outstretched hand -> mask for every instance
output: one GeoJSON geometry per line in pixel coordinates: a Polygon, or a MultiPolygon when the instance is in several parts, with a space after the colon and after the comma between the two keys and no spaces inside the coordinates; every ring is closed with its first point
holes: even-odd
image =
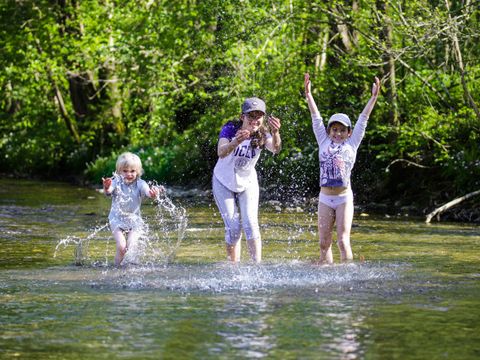
{"type": "Polygon", "coordinates": [[[375,77],[375,81],[372,86],[372,97],[378,97],[378,96],[380,92],[381,85],[380,81],[378,77],[375,77]]]}
{"type": "Polygon", "coordinates": [[[305,96],[309,96],[307,95],[311,94],[311,86],[310,77],[309,73],[305,73],[304,78],[304,84],[305,92],[305,96]]]}
{"type": "Polygon", "coordinates": [[[165,189],[163,186],[159,185],[160,186],[153,186],[151,187],[149,192],[150,198],[157,198],[160,193],[165,193],[165,189]]]}
{"type": "Polygon", "coordinates": [[[280,129],[281,125],[281,123],[280,119],[273,116],[269,116],[268,121],[269,126],[270,126],[272,134],[273,133],[278,133],[280,129]]]}
{"type": "Polygon", "coordinates": [[[107,191],[110,187],[112,183],[112,178],[103,178],[102,176],[102,180],[104,191],[107,191]]]}

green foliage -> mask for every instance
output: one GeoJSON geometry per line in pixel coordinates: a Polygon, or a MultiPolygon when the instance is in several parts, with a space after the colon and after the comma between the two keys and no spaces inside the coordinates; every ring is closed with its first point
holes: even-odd
{"type": "MultiPolygon", "coordinates": [[[[224,0],[192,1],[48,1],[25,1],[5,0],[0,5],[0,47],[0,87],[4,95],[0,101],[0,163],[4,172],[32,175],[82,175],[95,184],[113,171],[116,156],[125,149],[137,152],[143,160],[147,178],[170,183],[208,185],[216,158],[216,143],[221,124],[238,116],[243,98],[255,95],[266,99],[268,111],[282,119],[283,152],[276,156],[263,156],[258,168],[265,186],[300,195],[318,190],[318,157],[309,114],[303,95],[303,74],[308,71],[312,75],[314,97],[324,118],[339,110],[356,119],[369,97],[373,76],[382,76],[384,85],[381,98],[371,117],[366,138],[360,149],[358,181],[367,184],[372,174],[385,174],[385,181],[375,183],[380,187],[387,182],[401,182],[391,174],[425,168],[433,169],[428,186],[449,182],[459,191],[478,185],[478,149],[479,118],[468,95],[478,104],[479,92],[478,9],[474,6],[446,8],[444,2],[414,1],[399,7],[394,3],[365,0],[355,8],[343,1],[270,0],[265,2],[224,0]],[[396,74],[395,89],[389,84],[388,56],[394,57],[396,74]],[[459,63],[455,42],[459,47],[463,62],[459,63]],[[390,37],[386,36],[387,24],[392,24],[390,37]],[[397,122],[392,121],[392,111],[397,111],[397,122]]],[[[412,191],[420,190],[412,184],[412,191]]]]}

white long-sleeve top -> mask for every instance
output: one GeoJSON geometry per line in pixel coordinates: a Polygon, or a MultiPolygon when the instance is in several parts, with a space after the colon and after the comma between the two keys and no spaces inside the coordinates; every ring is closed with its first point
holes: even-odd
{"type": "Polygon", "coordinates": [[[365,134],[366,125],[367,127],[368,116],[362,113],[359,117],[357,121],[350,137],[345,141],[341,143],[335,143],[329,137],[320,113],[312,114],[312,126],[319,148],[320,178],[320,186],[329,187],[345,187],[350,188],[351,184],[350,177],[356,158],[358,148],[365,134]]]}

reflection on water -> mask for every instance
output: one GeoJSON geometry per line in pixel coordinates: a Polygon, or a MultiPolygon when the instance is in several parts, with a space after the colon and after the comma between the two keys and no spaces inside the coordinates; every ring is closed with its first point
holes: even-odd
{"type": "Polygon", "coordinates": [[[114,244],[109,231],[104,227],[110,205],[108,200],[95,191],[59,184],[1,180],[0,192],[0,358],[44,359],[169,358],[229,359],[233,358],[314,359],[477,359],[480,353],[480,320],[479,251],[480,239],[477,227],[458,224],[427,225],[402,219],[357,219],[352,239],[356,259],[363,257],[367,261],[350,264],[322,267],[312,264],[319,257],[315,226],[315,214],[270,213],[267,208],[260,212],[266,262],[260,265],[248,263],[233,265],[224,261],[223,224],[213,205],[199,206],[184,203],[172,194],[173,203],[185,209],[184,217],[189,220],[180,227],[165,214],[158,215],[156,205],[145,204],[142,209],[148,222],[157,228],[158,237],[152,236],[148,253],[171,253],[175,256],[154,256],[140,263],[119,268],[113,267],[114,244]],[[79,250],[77,245],[83,241],[82,266],[75,265],[79,250]],[[169,221],[160,226],[158,216],[169,221]],[[62,239],[74,239],[57,246],[62,239]]]}
{"type": "MultiPolygon", "coordinates": [[[[55,341],[49,340],[52,336],[60,338],[62,344],[71,345],[75,338],[85,342],[92,341],[92,331],[102,340],[109,333],[110,341],[94,343],[93,348],[108,351],[120,357],[129,355],[128,346],[134,346],[145,355],[152,351],[159,356],[173,350],[167,346],[173,341],[180,348],[202,357],[207,356],[250,358],[301,356],[342,354],[342,358],[357,358],[361,352],[357,334],[363,326],[362,315],[356,313],[370,296],[380,288],[390,287],[401,271],[401,266],[388,267],[370,264],[324,267],[294,262],[286,264],[241,265],[235,266],[225,263],[198,265],[133,266],[124,268],[59,266],[39,270],[17,269],[7,270],[2,273],[5,307],[1,317],[3,323],[8,325],[9,330],[0,341],[13,351],[18,343],[14,338],[22,337],[22,355],[40,345],[37,339],[47,339],[48,349],[54,348],[55,341]],[[33,322],[37,328],[34,336],[29,332],[33,322]],[[107,349],[113,335],[115,349],[107,349]],[[360,288],[370,294],[365,297],[360,288]]],[[[94,359],[99,354],[89,353],[94,359]]]]}

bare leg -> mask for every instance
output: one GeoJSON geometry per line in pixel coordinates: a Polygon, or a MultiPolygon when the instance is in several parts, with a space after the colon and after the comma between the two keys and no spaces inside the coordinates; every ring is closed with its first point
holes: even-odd
{"type": "Polygon", "coordinates": [[[116,243],[116,245],[115,266],[119,266],[123,260],[127,250],[127,244],[123,231],[119,229],[117,229],[113,231],[113,236],[116,243]]]}
{"type": "Polygon", "coordinates": [[[238,262],[240,261],[241,249],[241,241],[236,241],[238,242],[234,245],[226,244],[226,248],[228,260],[232,261],[233,262],[238,262]]]}
{"type": "Polygon", "coordinates": [[[133,230],[132,230],[128,233],[127,240],[127,252],[135,257],[137,254],[136,248],[138,244],[138,240],[140,237],[140,232],[133,230]]]}
{"type": "Polygon", "coordinates": [[[341,261],[345,262],[353,260],[353,256],[351,248],[350,239],[351,229],[353,220],[354,210],[353,200],[348,200],[347,202],[338,206],[336,211],[337,229],[337,243],[340,253],[341,261]]]}
{"type": "Polygon", "coordinates": [[[320,264],[333,264],[333,257],[331,245],[332,245],[332,237],[333,227],[335,220],[335,211],[331,208],[323,203],[319,202],[318,207],[318,228],[320,243],[320,264]]]}
{"type": "Polygon", "coordinates": [[[260,238],[255,239],[247,240],[248,249],[252,260],[257,263],[260,263],[262,259],[262,243],[260,238]]]}

